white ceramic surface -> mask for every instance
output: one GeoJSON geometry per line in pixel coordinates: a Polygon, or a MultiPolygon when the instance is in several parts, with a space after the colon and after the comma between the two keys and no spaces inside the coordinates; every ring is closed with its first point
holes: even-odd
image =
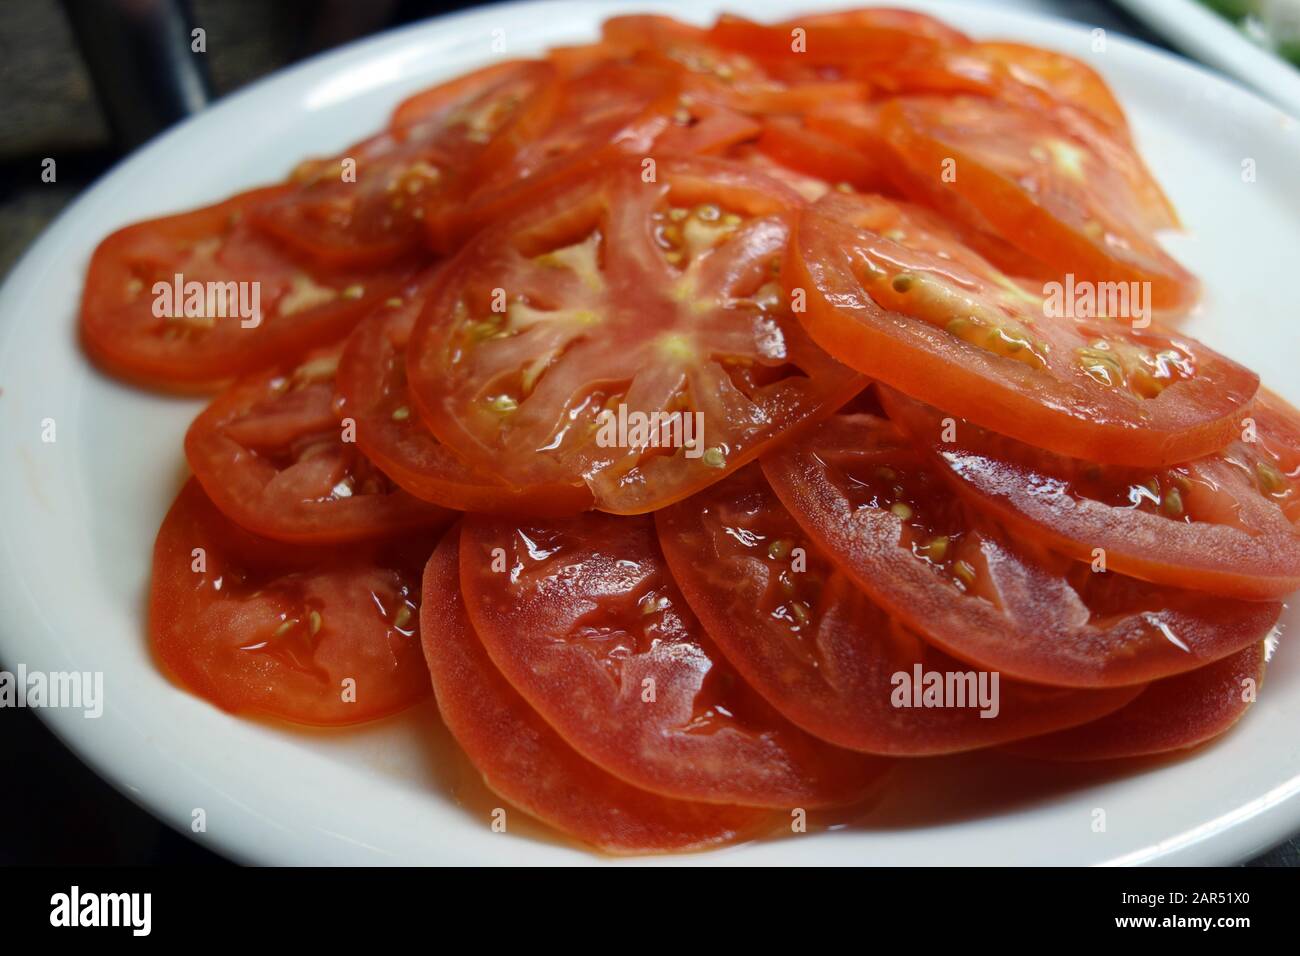
{"type": "Polygon", "coordinates": [[[1300,70],[1281,58],[1253,43],[1231,22],[1196,0],[1116,0],[1124,7],[1173,45],[1198,59],[1251,86],[1269,100],[1279,104],[1293,116],[1300,117],[1300,70]]]}
{"type": "MultiPolygon", "coordinates": [[[[395,31],[296,66],[227,99],[131,156],[82,197],[34,245],[0,291],[0,659],[10,669],[103,671],[106,709],[98,721],[61,709],[40,712],[57,734],[122,791],[186,833],[196,807],[204,810],[208,829],[195,838],[241,861],[272,863],[588,863],[600,859],[512,816],[510,834],[490,832],[487,799],[427,706],[396,719],[346,733],[300,733],[231,717],[174,687],[151,664],[143,632],[151,539],[184,473],[181,438],[199,403],[153,396],[110,381],[91,369],[76,347],[74,318],[84,268],[98,239],[128,221],[201,204],[286,173],[302,155],[339,148],[380,125],[388,109],[406,93],[491,60],[497,30],[511,56],[593,36],[600,18],[632,5],[565,1],[492,6],[395,31]],[[56,421],[56,442],[41,442],[43,419],[56,421]]],[[[867,819],[848,826],[671,860],[690,863],[1229,863],[1259,852],[1300,828],[1300,654],[1284,637],[1259,703],[1228,738],[1185,759],[1142,770],[1071,770],[982,755],[903,764],[867,819]],[[1091,827],[1096,808],[1106,811],[1105,833],[1091,827]]],[[[1206,280],[1206,301],[1189,330],[1251,366],[1294,402],[1300,399],[1294,282],[1300,259],[1300,129],[1276,109],[1174,57],[1110,36],[1104,52],[1093,52],[1089,32],[1060,22],[952,4],[932,8],[974,34],[1024,39],[1084,57],[1107,77],[1130,112],[1139,143],[1189,225],[1169,248],[1206,280]],[[1245,159],[1255,161],[1256,181],[1242,182],[1245,159]]],[[[703,21],[718,11],[718,3],[694,1],[636,5],[703,21]]],[[[790,14],[806,4],[750,0],[731,7],[761,18],[790,14]]]]}

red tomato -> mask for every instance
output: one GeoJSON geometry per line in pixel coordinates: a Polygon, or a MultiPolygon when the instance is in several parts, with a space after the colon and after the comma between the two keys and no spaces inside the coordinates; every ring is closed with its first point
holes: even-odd
{"type": "Polygon", "coordinates": [[[963,751],[1032,736],[1094,720],[1123,706],[1141,692],[1141,685],[1101,691],[1075,691],[1019,683],[980,672],[931,648],[895,621],[852,582],[803,531],[767,485],[755,464],[696,495],[656,514],[659,538],[670,568],[692,610],[743,677],[789,720],[812,734],[844,748],[886,755],[917,756],[963,751]],[[901,675],[920,689],[924,675],[969,675],[986,683],[983,705],[973,684],[965,707],[916,708],[901,675]]]}
{"type": "Polygon", "coordinates": [[[300,364],[278,368],[244,379],[217,397],[189,428],[184,445],[191,468],[211,500],[230,518],[255,533],[280,540],[317,543],[350,541],[445,525],[453,518],[450,512],[414,498],[397,487],[363,455],[334,412],[334,381],[341,345],[309,354],[300,364]]]}
{"type": "Polygon", "coordinates": [[[807,308],[799,317],[816,342],[841,360],[911,396],[1000,433],[1064,454],[1093,461],[1149,467],[1166,465],[1213,453],[1237,435],[1240,417],[1258,388],[1258,376],[1189,337],[1109,319],[1071,317],[1063,284],[1054,306],[1051,291],[1012,280],[961,244],[937,217],[885,199],[832,193],[806,210],[798,223],[782,279],[789,290],[807,290],[807,308]]]}
{"type": "Polygon", "coordinates": [[[438,276],[432,269],[358,326],[348,340],[338,368],[338,414],[354,420],[357,446],[396,483],[414,496],[457,510],[553,515],[577,512],[591,505],[587,490],[561,484],[517,488],[507,485],[492,473],[471,467],[435,438],[413,411],[406,380],[406,347],[414,324],[438,276]]]}
{"type": "Polygon", "coordinates": [[[387,297],[405,276],[405,267],[327,272],[303,267],[247,225],[251,211],[285,193],[283,186],[245,192],[215,205],[125,227],[102,240],[92,259],[81,304],[80,325],[83,344],[93,359],[115,374],[151,385],[186,388],[208,388],[241,373],[264,367],[345,335],[360,316],[387,297]],[[179,298],[174,292],[178,274],[183,284],[179,298]],[[240,315],[241,294],[249,316],[240,315]]]}
{"type": "Polygon", "coordinates": [[[433,432],[464,458],[518,486],[562,482],[589,489],[597,508],[618,513],[643,513],[682,498],[752,459],[768,444],[834,410],[863,386],[862,379],[812,345],[791,316],[775,277],[799,197],[774,181],[738,164],[697,158],[660,160],[654,182],[645,182],[637,165],[571,184],[526,214],[500,223],[478,235],[447,268],[447,275],[416,325],[406,357],[412,396],[433,432]]]}
{"type": "Polygon", "coordinates": [[[337,156],[302,162],[291,177],[295,188],[257,210],[254,221],[280,241],[331,268],[378,264],[417,251],[423,241],[425,208],[453,202],[469,170],[490,166],[492,149],[505,150],[529,132],[514,129],[536,99],[555,81],[555,68],[541,61],[511,61],[484,69],[412,97],[397,108],[391,129],[351,146],[337,156]]]}
{"type": "Polygon", "coordinates": [[[1264,638],[1282,610],[1278,603],[1246,602],[1150,584],[1069,560],[1026,541],[1012,541],[997,525],[953,496],[934,466],[891,423],[867,414],[836,416],[803,439],[764,457],[764,471],[778,495],[806,531],[874,601],[930,642],[959,658],[1001,671],[1014,678],[1066,687],[1108,687],[1147,681],[1187,671],[1222,658],[1264,638]]]}
{"type": "Polygon", "coordinates": [[[1252,413],[1257,441],[1237,441],[1211,456],[1156,471],[1093,464],[1055,455],[959,421],[883,387],[882,399],[890,417],[921,444],[929,448],[937,465],[975,504],[1026,537],[1033,537],[1078,560],[1093,561],[1097,547],[1103,550],[1109,569],[1146,580],[1250,599],[1280,599],[1300,586],[1300,476],[1295,464],[1300,452],[1300,414],[1263,394],[1252,413]]]}
{"type": "Polygon", "coordinates": [[[948,42],[967,42],[961,34],[921,14],[892,10],[861,10],[793,18],[783,23],[767,26],[724,13],[708,33],[708,39],[719,47],[744,53],[761,60],[841,66],[855,66],[864,63],[889,63],[900,58],[935,51],[948,42]]]}
{"type": "Polygon", "coordinates": [[[756,695],[717,653],[682,600],[658,550],[650,519],[591,514],[536,524],[468,515],[462,527],[460,553],[461,587],[473,627],[504,677],[575,750],[607,771],[639,787],[679,799],[789,808],[844,804],[858,798],[885,764],[826,745],[791,726],[756,695]]]}
{"type": "Polygon", "coordinates": [[[546,200],[554,187],[574,176],[598,176],[605,167],[618,164],[627,156],[647,157],[656,138],[668,130],[679,99],[677,76],[658,68],[635,63],[606,62],[554,85],[545,95],[534,99],[519,124],[529,133],[504,140],[466,185],[467,195],[455,204],[436,200],[425,209],[428,238],[436,250],[450,253],[468,236],[485,225],[519,214],[546,200]]]}
{"type": "Polygon", "coordinates": [[[930,183],[919,201],[954,196],[958,202],[942,201],[941,210],[959,220],[973,208],[980,218],[966,223],[978,229],[990,225],[999,236],[1051,267],[1060,277],[1070,273],[1077,281],[1149,283],[1152,301],[1157,310],[1184,311],[1194,304],[1200,291],[1196,279],[1162,250],[1151,233],[1152,181],[1131,149],[1117,140],[1080,134],[1081,127],[1010,103],[970,97],[909,97],[886,102],[881,113],[883,135],[896,155],[904,160],[913,179],[930,183]]]}
{"type": "Polygon", "coordinates": [[[440,712],[447,726],[493,791],[543,822],[609,853],[624,854],[702,849],[750,836],[772,822],[772,815],[765,810],[672,800],[630,785],[580,756],[526,702],[496,670],[469,622],[459,587],[458,562],[459,532],[453,528],[436,549],[425,570],[421,614],[422,639],[440,712]]]}
{"type": "Polygon", "coordinates": [[[1219,661],[1193,671],[1154,682],[1129,705],[1095,722],[1014,745],[1011,750],[1020,755],[1060,761],[1106,760],[1152,755],[1198,746],[1228,731],[1244,714],[1264,676],[1266,657],[1264,642],[1259,642],[1219,661]]]}
{"type": "Polygon", "coordinates": [[[228,711],[262,714],[304,724],[337,725],[366,721],[404,709],[429,693],[429,678],[420,651],[418,628],[419,573],[430,539],[383,545],[311,546],[281,544],[252,535],[230,522],[207,499],[197,481],[188,482],[162,523],[155,546],[150,599],[150,637],[157,657],[186,688],[228,711]]]}
{"type": "Polygon", "coordinates": [[[846,148],[843,144],[806,127],[795,119],[771,119],[764,124],[756,145],[759,150],[785,166],[837,185],[843,184],[859,190],[872,191],[882,189],[886,182],[885,174],[871,154],[846,148]]]}

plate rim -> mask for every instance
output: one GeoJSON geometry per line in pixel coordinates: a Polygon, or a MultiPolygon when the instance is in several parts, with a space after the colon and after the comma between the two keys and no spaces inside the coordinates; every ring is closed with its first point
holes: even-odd
{"type": "MultiPolygon", "coordinates": [[[[324,52],[262,77],[167,131],[120,160],[82,192],[23,253],[0,287],[0,343],[9,343],[10,301],[20,298],[20,290],[50,268],[50,254],[103,193],[128,186],[130,174],[187,139],[196,128],[218,124],[268,95],[267,91],[300,82],[315,73],[374,58],[436,31],[457,31],[508,20],[512,14],[550,9],[556,15],[578,15],[584,25],[610,15],[613,9],[594,0],[518,0],[444,14],[391,29],[324,52]]],[[[149,786],[136,786],[121,766],[113,765],[74,711],[33,707],[37,717],[75,756],[131,801],[178,832],[238,862],[283,863],[283,859],[270,859],[266,832],[257,833],[257,823],[284,830],[229,793],[217,794],[228,808],[246,816],[243,824],[197,836],[190,832],[189,819],[157,796],[166,787],[153,780],[149,786]]],[[[1213,821],[1177,837],[1105,862],[1112,864],[1139,863],[1237,862],[1266,845],[1281,842],[1300,829],[1300,775],[1270,803],[1218,830],[1213,821]]],[[[7,534],[0,549],[0,608],[5,608],[5,624],[0,627],[0,648],[6,660],[21,660],[24,649],[44,628],[38,607],[29,606],[21,584],[23,563],[13,551],[14,543],[7,534]]],[[[1197,80],[1227,97],[1223,106],[1287,118],[1280,109],[1246,89],[1173,54],[1128,37],[1116,35],[1108,38],[1127,55],[1150,61],[1172,79],[1197,80]]],[[[1019,10],[980,10],[994,26],[1014,21],[1049,35],[1081,34],[1089,29],[1086,24],[1019,10]]],[[[669,12],[691,19],[733,6],[725,2],[691,3],[687,0],[661,0],[635,5],[636,12],[669,12]]],[[[957,19],[973,16],[972,8],[932,2],[904,2],[903,6],[957,19]]],[[[704,855],[634,858],[631,862],[728,863],[730,854],[726,850],[704,855]]],[[[859,6],[855,0],[824,0],[810,5],[818,9],[859,6]]],[[[778,1],[765,6],[779,10],[804,5],[778,1]]],[[[13,506],[13,498],[0,499],[0,518],[13,506]]],[[[584,853],[587,863],[619,862],[584,853]]],[[[450,848],[445,859],[427,861],[440,864],[458,862],[450,848]]],[[[298,858],[313,856],[297,839],[298,858]]]]}

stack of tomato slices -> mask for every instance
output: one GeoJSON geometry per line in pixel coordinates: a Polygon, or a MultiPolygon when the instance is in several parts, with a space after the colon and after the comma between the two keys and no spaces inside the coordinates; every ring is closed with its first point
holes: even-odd
{"type": "Polygon", "coordinates": [[[1254,700],[1283,597],[1300,586],[1300,416],[1249,371],[1177,329],[1199,286],[1156,239],[1179,220],[1137,153],[1122,110],[1098,75],[1077,59],[1017,44],[978,42],[921,14],[868,9],[762,25],[728,15],[706,29],[655,16],[611,19],[598,42],[490,66],[408,98],[381,131],[331,157],[303,162],[288,181],[114,233],[92,259],[80,316],[85,349],[106,370],[154,388],[220,392],[187,432],[184,450],[193,473],[157,534],[149,626],[158,661],[186,688],[231,711],[317,725],[353,724],[397,712],[434,692],[443,719],[491,788],[516,807],[595,847],[620,854],[708,847],[784,827],[807,811],[860,804],[895,759],[999,747],[1058,761],[1133,757],[1186,749],[1224,733],[1254,700]],[[1060,311],[1048,290],[1063,284],[1144,290],[1141,317],[1060,311]],[[255,285],[257,311],[222,309],[255,285]],[[196,290],[160,310],[159,286],[196,290]]]}

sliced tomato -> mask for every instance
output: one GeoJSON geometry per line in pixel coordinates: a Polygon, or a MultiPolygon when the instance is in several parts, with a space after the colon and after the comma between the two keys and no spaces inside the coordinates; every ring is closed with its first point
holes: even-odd
{"type": "Polygon", "coordinates": [[[492,790],[534,817],[608,853],[625,854],[703,849],[746,837],[773,823],[772,815],[765,810],[672,800],[630,785],[580,756],[528,705],[495,668],[470,624],[459,588],[459,532],[453,528],[434,552],[425,570],[421,611],[422,641],[442,719],[492,790]]]}
{"type": "Polygon", "coordinates": [[[540,61],[513,61],[491,66],[412,97],[397,108],[392,128],[353,145],[333,157],[304,161],[290,177],[295,188],[256,210],[253,221],[280,241],[330,268],[377,264],[418,251],[423,242],[426,209],[451,204],[460,194],[471,169],[481,175],[499,154],[510,154],[531,131],[514,129],[555,82],[555,68],[540,61]]]}
{"type": "Polygon", "coordinates": [[[407,387],[406,350],[413,325],[439,275],[431,269],[360,324],[347,341],[337,372],[337,413],[354,421],[357,446],[394,482],[418,498],[458,510],[548,515],[575,513],[590,506],[590,493],[567,483],[513,488],[488,471],[471,467],[432,435],[414,411],[407,387]]]}
{"type": "Polygon", "coordinates": [[[1142,685],[1098,691],[1075,691],[1002,680],[1000,674],[977,671],[930,647],[895,621],[852,582],[802,529],[769,488],[757,465],[752,465],[684,502],[655,513],[658,533],[668,564],[691,608],[740,674],[789,720],[814,735],[848,749],[897,756],[920,756],[976,749],[1091,721],[1122,707],[1140,693],[1142,685]],[[913,696],[936,673],[945,683],[956,674],[973,682],[959,685],[968,697],[960,706],[918,707],[913,696]]]}
{"type": "Polygon", "coordinates": [[[342,425],[334,409],[334,383],[341,345],[308,354],[300,363],[263,372],[242,380],[218,396],[192,424],[185,437],[185,452],[195,475],[211,499],[228,517],[257,534],[281,540],[320,543],[350,541],[390,535],[411,529],[445,526],[453,513],[409,495],[395,485],[360,452],[351,430],[342,425]]]}
{"type": "Polygon", "coordinates": [[[1093,464],[1052,454],[952,418],[887,388],[880,390],[889,417],[932,453],[935,462],[961,493],[1024,537],[1033,537],[1076,559],[1091,562],[1100,548],[1110,569],[1145,580],[1249,599],[1279,599],[1300,587],[1300,469],[1300,414],[1263,392],[1251,415],[1250,441],[1239,440],[1211,456],[1156,471],[1093,464]]]}
{"type": "Polygon", "coordinates": [[[843,184],[859,190],[874,191],[882,189],[887,182],[885,174],[871,154],[845,148],[843,144],[806,127],[798,119],[780,118],[766,121],[756,144],[758,149],[783,165],[826,181],[837,186],[843,184]]]}
{"type": "Polygon", "coordinates": [[[885,764],[820,742],[787,723],[727,665],[700,628],[669,575],[648,518],[589,514],[537,524],[469,515],[462,526],[460,553],[461,584],[470,620],[496,666],[511,684],[574,749],[606,770],[634,785],[678,799],[788,808],[842,804],[857,799],[885,764]]]}
{"type": "Polygon", "coordinates": [[[1042,112],[1004,102],[971,97],[905,97],[886,102],[881,113],[883,133],[895,153],[906,161],[914,181],[929,181],[925,194],[913,198],[934,202],[936,197],[957,196],[961,202],[943,202],[940,210],[959,219],[969,207],[978,211],[980,221],[967,223],[981,229],[988,223],[999,236],[1053,268],[1058,276],[1072,275],[1076,281],[1149,283],[1151,301],[1157,309],[1178,312],[1191,308],[1200,293],[1197,280],[1163,251],[1152,235],[1149,206],[1153,184],[1136,154],[1118,140],[1080,135],[1078,125],[1062,122],[1042,112]]]}
{"type": "Polygon", "coordinates": [[[844,362],[909,395],[998,432],[1059,453],[1091,461],[1148,467],[1172,464],[1216,452],[1236,436],[1241,418],[1258,387],[1258,376],[1189,337],[1116,319],[1077,319],[1063,283],[1053,305],[1053,290],[1013,280],[961,244],[939,218],[884,198],[831,193],[805,211],[797,225],[783,279],[788,289],[807,291],[807,308],[799,317],[816,342],[844,362]]]}
{"type": "Polygon", "coordinates": [[[1247,711],[1264,676],[1266,657],[1264,642],[1259,642],[1219,661],[1193,671],[1154,682],[1129,705],[1093,723],[1016,744],[1010,749],[1020,755],[1060,761],[1093,761],[1146,756],[1193,748],[1226,733],[1247,711]]]}
{"type": "Polygon", "coordinates": [[[92,258],[81,303],[80,326],[83,343],[90,356],[111,372],[144,384],[191,389],[209,388],[235,376],[302,354],[308,349],[343,337],[361,316],[389,295],[409,271],[401,265],[368,270],[326,271],[303,266],[247,224],[252,211],[286,193],[283,186],[245,192],[215,205],[128,226],[103,239],[92,258]],[[179,302],[174,290],[178,280],[182,283],[179,302]],[[240,314],[241,301],[249,315],[240,314]]]}
{"type": "Polygon", "coordinates": [[[1019,679],[1067,687],[1104,687],[1144,682],[1193,669],[1238,651],[1267,635],[1281,612],[1280,604],[1242,601],[1154,585],[1072,561],[1026,541],[1012,541],[1000,528],[954,496],[937,470],[891,423],[867,414],[837,416],[805,437],[764,458],[764,471],[778,495],[806,531],[872,599],[925,639],[953,655],[1019,679]]]}
{"type": "Polygon", "coordinates": [[[368,721],[403,709],[429,694],[429,676],[421,655],[418,630],[419,574],[431,541],[417,538],[400,543],[313,546],[282,544],[243,531],[218,511],[193,479],[182,490],[161,526],[154,549],[149,627],[153,649],[163,664],[186,688],[228,711],[266,715],[304,724],[337,725],[368,721]]]}
{"type": "Polygon", "coordinates": [[[468,236],[489,223],[516,215],[548,197],[549,192],[558,184],[573,176],[598,176],[603,169],[630,156],[646,157],[656,139],[670,128],[680,93],[676,71],[668,72],[653,65],[614,61],[599,63],[587,71],[556,83],[545,96],[537,97],[519,123],[529,135],[509,138],[466,184],[467,195],[455,204],[436,199],[424,209],[428,238],[436,250],[450,253],[468,236]]]}
{"type": "Polygon", "coordinates": [[[452,263],[413,331],[407,359],[411,394],[434,433],[470,462],[517,486],[562,482],[589,489],[598,509],[639,514],[680,499],[754,458],[766,445],[834,410],[863,386],[863,380],[814,346],[792,318],[776,276],[798,197],[780,184],[740,164],[697,158],[658,161],[655,182],[644,181],[639,163],[593,180],[584,176],[529,212],[481,232],[452,263]]]}
{"type": "Polygon", "coordinates": [[[719,47],[743,53],[763,61],[793,62],[844,67],[866,63],[888,63],[901,58],[937,50],[946,43],[966,41],[961,34],[922,14],[893,10],[858,10],[800,17],[774,25],[762,25],[731,14],[723,14],[708,32],[708,39],[719,47]]]}

